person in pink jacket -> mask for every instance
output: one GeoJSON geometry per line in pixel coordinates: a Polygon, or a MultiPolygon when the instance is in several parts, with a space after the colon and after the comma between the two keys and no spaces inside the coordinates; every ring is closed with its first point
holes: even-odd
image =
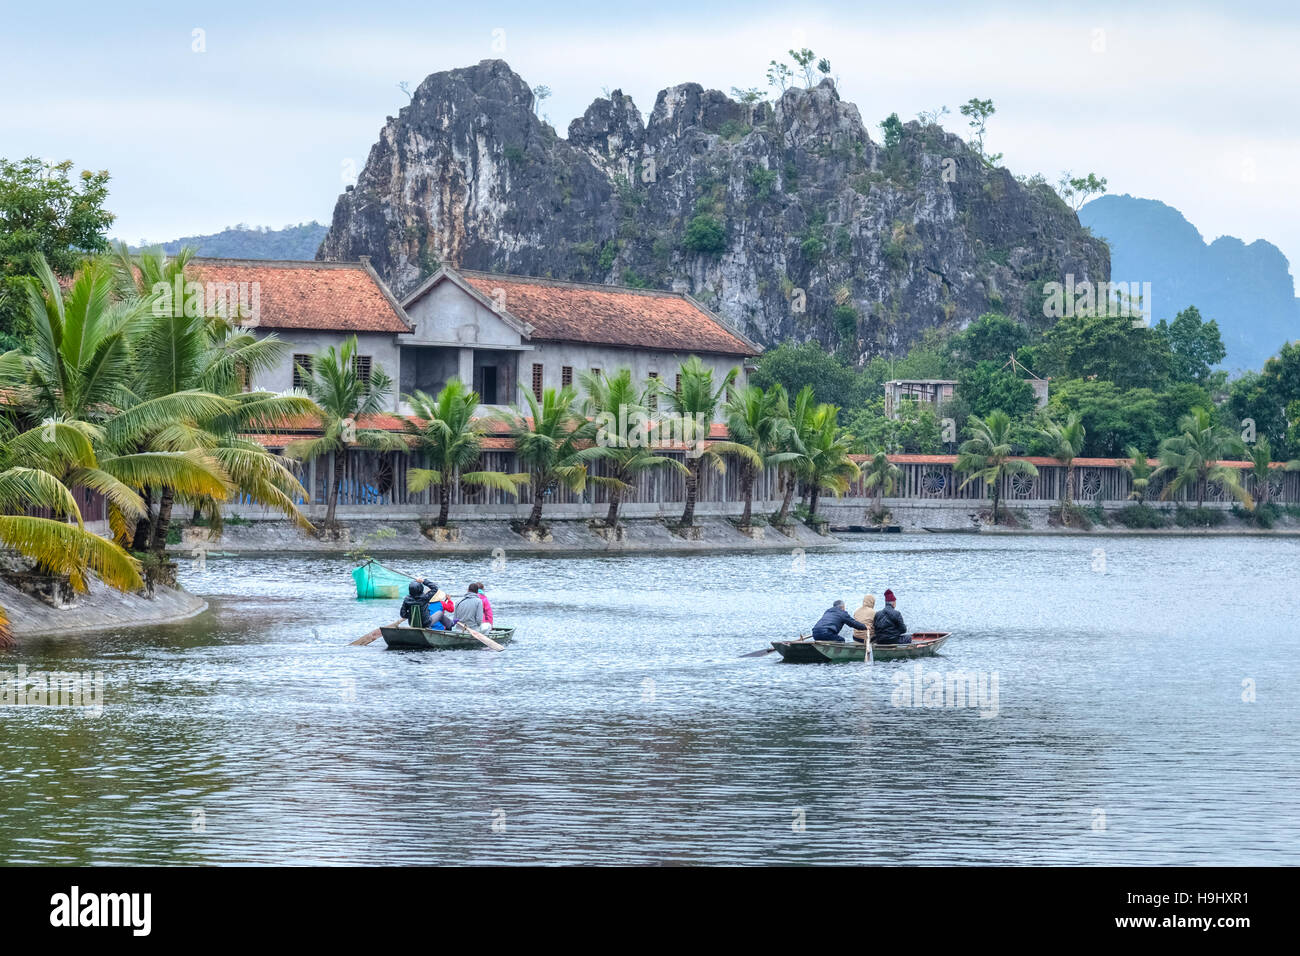
{"type": "Polygon", "coordinates": [[[474,583],[469,586],[468,591],[477,595],[481,601],[483,606],[483,621],[489,625],[493,624],[493,616],[491,607],[487,596],[483,588],[483,583],[474,583]]]}

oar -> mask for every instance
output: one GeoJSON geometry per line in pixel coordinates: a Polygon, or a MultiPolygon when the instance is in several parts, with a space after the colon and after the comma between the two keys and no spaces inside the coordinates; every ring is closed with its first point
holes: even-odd
{"type": "Polygon", "coordinates": [[[504,647],[490,638],[470,628],[462,622],[457,622],[456,627],[463,629],[473,637],[491,649],[498,651],[503,651],[504,647]]]}
{"type": "Polygon", "coordinates": [[[423,583],[423,579],[413,576],[399,570],[391,568],[387,568],[387,566],[383,566],[388,570],[416,581],[423,583]]]}
{"type": "MultiPolygon", "coordinates": [[[[377,628],[372,631],[352,642],[349,646],[366,646],[372,643],[381,636],[381,628],[377,628]]],[[[395,627],[403,623],[403,619],[398,619],[387,627],[395,627]]]]}
{"type": "MultiPolygon", "coordinates": [[[[769,648],[740,655],[740,657],[744,658],[764,656],[776,650],[775,646],[769,648]]],[[[796,643],[804,641],[808,639],[808,637],[800,634],[800,637],[791,643],[796,643]]]]}

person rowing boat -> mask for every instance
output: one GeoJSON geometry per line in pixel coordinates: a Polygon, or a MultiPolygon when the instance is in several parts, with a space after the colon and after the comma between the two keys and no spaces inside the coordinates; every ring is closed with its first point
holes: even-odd
{"type": "Polygon", "coordinates": [[[874,594],[868,594],[864,596],[862,605],[853,613],[853,617],[865,626],[864,632],[852,634],[853,640],[858,643],[863,643],[872,639],[874,628],[874,620],[876,599],[874,594]]]}
{"type": "Polygon", "coordinates": [[[408,594],[401,606],[401,618],[413,626],[428,629],[449,629],[454,623],[454,619],[444,608],[443,602],[447,597],[432,581],[425,579],[421,581],[413,580],[408,587],[408,594]]]}
{"type": "Polygon", "coordinates": [[[812,630],[812,636],[815,641],[823,641],[842,642],[846,640],[839,634],[843,627],[848,626],[857,631],[867,631],[867,626],[856,619],[845,610],[845,602],[841,599],[835,601],[831,607],[825,611],[812,630]]]}

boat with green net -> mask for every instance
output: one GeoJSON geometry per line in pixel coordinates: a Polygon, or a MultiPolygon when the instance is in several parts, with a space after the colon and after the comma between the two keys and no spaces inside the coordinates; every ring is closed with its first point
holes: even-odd
{"type": "Polygon", "coordinates": [[[411,578],[389,569],[371,558],[353,570],[352,575],[356,586],[358,599],[400,599],[406,594],[411,578]]]}

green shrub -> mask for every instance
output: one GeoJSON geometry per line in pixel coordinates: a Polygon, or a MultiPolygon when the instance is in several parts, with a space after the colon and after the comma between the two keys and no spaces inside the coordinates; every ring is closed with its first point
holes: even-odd
{"type": "Polygon", "coordinates": [[[852,246],[852,236],[848,229],[844,227],[840,227],[836,229],[834,239],[834,250],[837,255],[843,256],[851,252],[852,246]]]}
{"type": "Polygon", "coordinates": [[[1203,507],[1195,508],[1177,507],[1174,518],[1175,522],[1179,527],[1218,527],[1224,524],[1226,520],[1226,514],[1221,510],[1203,507]]]}
{"type": "Polygon", "coordinates": [[[686,252],[717,256],[724,252],[727,244],[726,231],[724,225],[713,216],[701,213],[695,216],[688,225],[682,243],[683,248],[686,252]]]}
{"type": "Polygon", "coordinates": [[[1156,529],[1165,527],[1167,523],[1166,517],[1161,511],[1144,504],[1134,504],[1112,513],[1111,517],[1126,527],[1132,529],[1156,529]]]}
{"type": "Polygon", "coordinates": [[[1233,515],[1244,522],[1265,529],[1272,529],[1282,513],[1273,503],[1258,505],[1252,510],[1247,509],[1238,503],[1233,503],[1231,510],[1233,515]]]}
{"type": "Polygon", "coordinates": [[[768,169],[761,167],[755,167],[749,174],[748,181],[755,197],[760,201],[768,199],[777,181],[778,175],[775,170],[768,169]]]}
{"type": "Polygon", "coordinates": [[[834,325],[841,339],[846,340],[852,340],[856,337],[860,316],[858,311],[854,306],[846,304],[835,307],[832,314],[834,325]]]}
{"type": "Polygon", "coordinates": [[[619,244],[617,241],[608,242],[603,246],[597,263],[599,268],[603,272],[607,272],[611,267],[619,249],[619,244]]]}
{"type": "Polygon", "coordinates": [[[886,260],[892,268],[900,268],[906,264],[907,256],[906,247],[901,243],[891,239],[884,243],[882,247],[882,251],[886,260]]]}

